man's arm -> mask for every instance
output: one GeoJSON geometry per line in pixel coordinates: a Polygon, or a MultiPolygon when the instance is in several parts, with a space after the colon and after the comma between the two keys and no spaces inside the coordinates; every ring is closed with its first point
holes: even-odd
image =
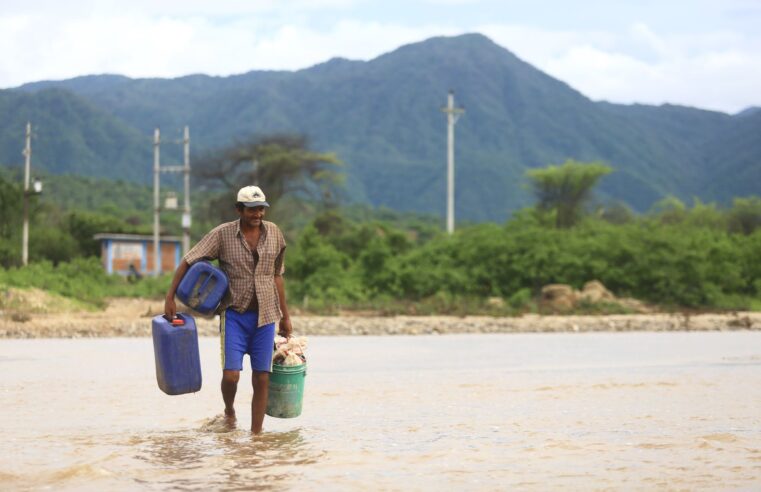
{"type": "Polygon", "coordinates": [[[280,309],[282,314],[282,317],[279,324],[279,334],[288,339],[292,333],[292,327],[289,315],[286,301],[284,279],[282,275],[275,275],[274,280],[279,300],[280,309]]]}
{"type": "Polygon", "coordinates": [[[189,265],[183,258],[175,273],[170,286],[167,292],[165,302],[164,316],[166,319],[171,321],[176,315],[176,310],[175,295],[177,288],[189,267],[189,265]]]}

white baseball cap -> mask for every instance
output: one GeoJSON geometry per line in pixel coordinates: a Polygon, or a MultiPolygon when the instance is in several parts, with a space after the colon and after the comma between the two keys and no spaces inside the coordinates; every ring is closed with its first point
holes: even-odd
{"type": "Polygon", "coordinates": [[[265,193],[257,186],[247,186],[240,189],[237,195],[237,201],[248,207],[255,207],[260,206],[269,207],[269,205],[266,201],[265,193]]]}

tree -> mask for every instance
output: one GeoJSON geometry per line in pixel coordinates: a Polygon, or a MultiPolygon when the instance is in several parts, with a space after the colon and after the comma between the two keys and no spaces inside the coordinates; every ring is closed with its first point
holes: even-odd
{"type": "Polygon", "coordinates": [[[634,220],[635,216],[631,209],[624,202],[616,201],[599,208],[597,211],[597,215],[603,220],[612,224],[626,224],[631,222],[634,220]]]}
{"type": "Polygon", "coordinates": [[[686,219],[688,212],[686,205],[678,198],[672,195],[668,195],[651,206],[650,214],[663,224],[674,224],[683,223],[686,219]]]}
{"type": "Polygon", "coordinates": [[[8,239],[20,234],[23,211],[23,189],[21,185],[14,183],[0,175],[0,238],[4,239],[8,239]]]}
{"type": "Polygon", "coordinates": [[[84,256],[100,256],[100,242],[94,239],[95,234],[104,232],[113,233],[139,233],[139,229],[112,215],[88,211],[76,210],[67,213],[63,219],[63,227],[71,236],[77,244],[78,253],[84,256]]]}
{"type": "Polygon", "coordinates": [[[557,228],[568,228],[576,224],[580,218],[583,207],[591,196],[592,189],[602,177],[612,172],[612,168],[599,162],[583,163],[568,159],[562,166],[551,165],[546,168],[529,170],[525,174],[531,179],[534,192],[538,200],[537,208],[542,211],[555,213],[555,224],[557,228]]]}
{"type": "MultiPolygon", "coordinates": [[[[0,266],[6,267],[17,265],[21,262],[21,239],[23,216],[24,190],[21,182],[14,182],[8,177],[0,175],[0,266]]],[[[29,223],[33,226],[37,221],[37,216],[42,211],[38,196],[32,195],[29,198],[29,223]]]]}
{"type": "Polygon", "coordinates": [[[260,186],[265,191],[269,204],[273,205],[285,196],[300,200],[309,200],[331,205],[337,200],[337,191],[343,180],[343,174],[338,171],[342,164],[333,153],[319,153],[308,149],[308,139],[304,136],[284,135],[262,137],[255,137],[212,152],[203,157],[196,165],[194,174],[214,188],[223,187],[225,193],[209,203],[208,216],[220,219],[220,213],[227,218],[231,205],[231,197],[240,187],[253,184],[260,186]]]}
{"type": "Polygon", "coordinates": [[[733,205],[728,213],[729,231],[749,235],[761,227],[761,197],[752,196],[743,198],[734,198],[733,205]]]}

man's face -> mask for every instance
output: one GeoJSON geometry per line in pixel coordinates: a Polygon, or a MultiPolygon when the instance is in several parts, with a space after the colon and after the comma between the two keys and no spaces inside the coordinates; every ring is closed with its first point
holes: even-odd
{"type": "Polygon", "coordinates": [[[251,207],[247,207],[243,206],[242,210],[238,210],[241,220],[247,227],[259,227],[266,213],[266,207],[262,206],[251,207]]]}

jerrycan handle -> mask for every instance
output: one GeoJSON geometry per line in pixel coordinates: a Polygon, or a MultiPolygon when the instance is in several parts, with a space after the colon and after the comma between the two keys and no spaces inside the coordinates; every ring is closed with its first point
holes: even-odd
{"type": "Polygon", "coordinates": [[[198,292],[200,292],[204,291],[209,283],[212,279],[213,276],[210,274],[208,275],[207,275],[200,287],[199,286],[198,292]]]}

